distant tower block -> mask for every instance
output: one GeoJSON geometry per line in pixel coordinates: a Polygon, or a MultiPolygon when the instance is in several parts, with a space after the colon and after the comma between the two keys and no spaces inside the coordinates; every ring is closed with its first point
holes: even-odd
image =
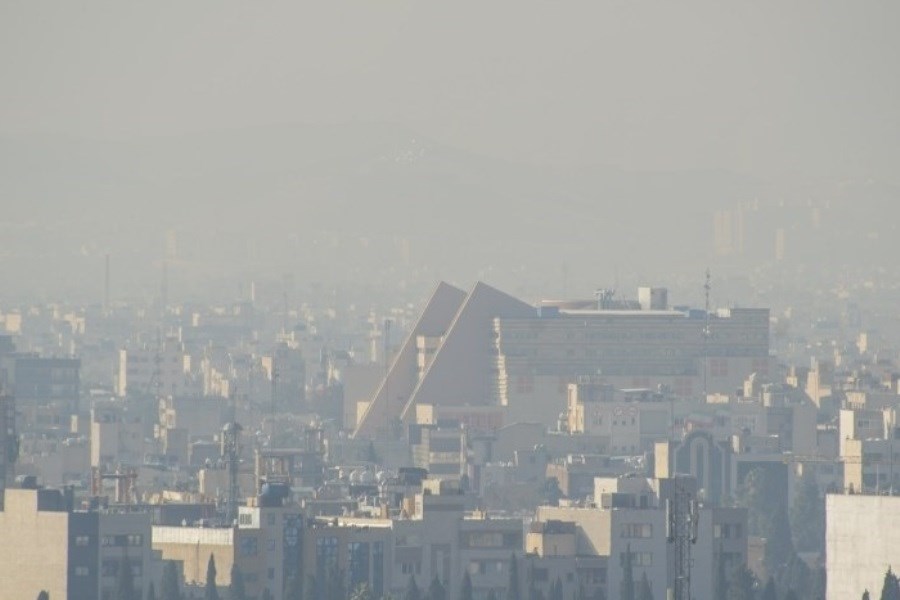
{"type": "Polygon", "coordinates": [[[176,261],[178,258],[178,248],[177,233],[173,228],[166,231],[165,248],[165,259],[169,261],[176,261]]]}
{"type": "Polygon", "coordinates": [[[782,227],[776,230],[775,241],[775,260],[779,262],[783,261],[785,256],[785,231],[782,227]]]}
{"type": "Polygon", "coordinates": [[[657,287],[638,287],[638,300],[642,310],[666,310],[668,307],[667,288],[657,287]]]}
{"type": "Polygon", "coordinates": [[[104,289],[103,304],[104,311],[108,311],[110,307],[110,256],[107,252],[105,256],[104,289]]]}

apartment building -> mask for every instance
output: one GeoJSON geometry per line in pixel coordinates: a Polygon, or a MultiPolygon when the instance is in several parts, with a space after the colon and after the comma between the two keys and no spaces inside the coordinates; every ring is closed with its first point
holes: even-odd
{"type": "Polygon", "coordinates": [[[151,581],[158,581],[160,566],[151,549],[151,525],[149,512],[130,512],[127,508],[96,508],[89,510],[75,510],[71,495],[52,489],[7,489],[4,510],[0,512],[0,537],[16,542],[4,544],[0,556],[0,578],[3,582],[3,597],[12,600],[33,600],[42,589],[48,591],[51,598],[69,600],[115,600],[115,585],[120,568],[131,568],[136,594],[143,598],[151,581]]]}

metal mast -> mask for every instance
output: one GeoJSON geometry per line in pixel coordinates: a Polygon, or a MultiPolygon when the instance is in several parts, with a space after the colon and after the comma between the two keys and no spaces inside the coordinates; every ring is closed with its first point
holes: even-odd
{"type": "Polygon", "coordinates": [[[688,484],[693,478],[676,475],[672,480],[673,486],[671,497],[666,501],[667,519],[667,542],[673,545],[674,576],[673,581],[673,600],[691,600],[691,569],[692,565],[691,546],[697,542],[698,522],[698,509],[697,502],[688,484]]]}
{"type": "Polygon", "coordinates": [[[227,464],[229,479],[227,504],[226,509],[226,523],[233,524],[238,518],[238,502],[239,492],[238,475],[240,450],[239,445],[239,438],[242,428],[236,421],[236,390],[232,390],[230,396],[232,415],[231,421],[223,427],[221,453],[227,464]]]}
{"type": "Polygon", "coordinates": [[[703,392],[704,394],[703,401],[706,402],[708,393],[709,348],[708,348],[711,331],[710,330],[710,305],[711,275],[708,267],[705,273],[704,293],[705,297],[705,322],[703,332],[703,392]]]}

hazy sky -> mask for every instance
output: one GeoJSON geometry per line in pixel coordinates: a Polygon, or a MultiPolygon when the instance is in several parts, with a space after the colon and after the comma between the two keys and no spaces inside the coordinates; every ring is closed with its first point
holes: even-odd
{"type": "Polygon", "coordinates": [[[369,121],[396,123],[467,151],[540,163],[610,164],[631,169],[723,168],[757,175],[790,174],[863,176],[896,181],[900,140],[900,2],[696,2],[591,1],[587,2],[478,1],[430,2],[373,1],[359,2],[46,2],[5,0],[0,7],[0,135],[39,133],[117,139],[276,124],[369,121]]]}

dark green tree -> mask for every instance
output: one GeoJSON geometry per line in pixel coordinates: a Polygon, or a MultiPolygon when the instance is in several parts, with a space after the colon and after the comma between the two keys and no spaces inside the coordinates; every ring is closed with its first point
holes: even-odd
{"type": "Polygon", "coordinates": [[[49,594],[46,590],[41,590],[37,596],[37,600],[49,600],[50,598],[49,594]]]}
{"type": "Polygon", "coordinates": [[[791,529],[787,511],[784,506],[776,506],[770,522],[768,522],[765,536],[766,540],[764,563],[768,573],[775,573],[786,566],[791,559],[796,556],[791,537],[791,529]]]}
{"type": "Polygon", "coordinates": [[[325,600],[346,600],[347,593],[345,588],[344,579],[344,574],[343,570],[339,569],[337,565],[331,565],[328,572],[328,577],[326,583],[326,595],[325,600]]]}
{"type": "Polygon", "coordinates": [[[318,600],[317,592],[316,587],[316,578],[312,575],[308,575],[305,582],[304,588],[304,592],[303,596],[304,600],[318,600]]]}
{"type": "Polygon", "coordinates": [[[653,596],[652,591],[649,580],[645,571],[642,576],[640,584],[638,589],[637,600],[653,600],[653,596]]]}
{"type": "Polygon", "coordinates": [[[204,593],[204,600],[220,600],[216,584],[216,577],[217,573],[215,563],[214,555],[211,553],[208,560],[204,593]]]}
{"type": "Polygon", "coordinates": [[[547,477],[541,487],[540,494],[542,502],[546,505],[554,506],[558,506],[559,502],[563,495],[558,479],[555,477],[547,477]]]}
{"type": "Polygon", "coordinates": [[[290,576],[285,584],[284,599],[287,600],[303,600],[304,593],[303,586],[303,582],[301,574],[296,572],[290,576]]]}
{"type": "Polygon", "coordinates": [[[134,587],[133,575],[130,562],[127,555],[122,557],[119,563],[116,581],[115,594],[116,600],[136,600],[137,596],[134,587]]]}
{"type": "Polygon", "coordinates": [[[774,578],[770,576],[763,591],[762,595],[760,600],[778,600],[778,597],[775,583],[774,578]]]}
{"type": "Polygon", "coordinates": [[[144,600],[157,600],[154,583],[151,581],[148,586],[148,590],[147,592],[146,599],[144,600]]]}
{"type": "Polygon", "coordinates": [[[726,600],[754,600],[755,577],[744,564],[737,564],[732,570],[729,580],[729,585],[726,600]]]}
{"type": "Polygon", "coordinates": [[[723,545],[720,543],[718,554],[716,558],[717,566],[716,564],[715,596],[714,600],[725,600],[728,592],[728,581],[727,568],[723,545]]]}
{"type": "MultiPolygon", "coordinates": [[[[230,576],[231,580],[229,588],[229,600],[247,600],[243,575],[236,562],[232,564],[230,576]]],[[[297,599],[290,599],[293,600],[300,600],[299,598],[297,599]]]]}
{"type": "Polygon", "coordinates": [[[885,574],[880,600],[900,600],[900,584],[896,575],[892,571],[890,566],[885,574]]]}
{"type": "Polygon", "coordinates": [[[786,593],[787,590],[804,591],[808,592],[812,589],[810,568],[796,553],[792,553],[788,558],[786,563],[779,569],[775,570],[776,582],[776,586],[786,593]]]}
{"type": "Polygon", "coordinates": [[[820,566],[810,574],[811,582],[811,592],[808,596],[808,600],[826,600],[827,575],[824,566],[820,566]]]}
{"type": "Polygon", "coordinates": [[[374,600],[374,595],[371,589],[367,582],[363,582],[358,584],[351,593],[350,600],[374,600]]]}
{"type": "Polygon", "coordinates": [[[421,592],[416,582],[414,575],[411,574],[404,593],[403,600],[421,600],[421,592]]]}
{"type": "Polygon", "coordinates": [[[462,583],[460,587],[459,600],[474,600],[474,593],[470,573],[466,570],[463,577],[462,583]]]}
{"type": "Polygon", "coordinates": [[[161,596],[160,600],[179,600],[181,599],[179,578],[175,561],[167,560],[164,565],[161,583],[161,596]]]}
{"type": "Polygon", "coordinates": [[[805,468],[798,494],[791,509],[790,517],[794,542],[798,551],[819,552],[824,548],[825,518],[825,505],[824,498],[820,493],[816,477],[812,469],[805,468]]]}
{"type": "Polygon", "coordinates": [[[620,600],[636,600],[636,594],[630,545],[629,543],[626,548],[626,552],[621,556],[623,573],[622,578],[622,582],[620,586],[620,600]]]}
{"type": "Polygon", "coordinates": [[[430,583],[427,594],[429,600],[446,600],[446,593],[445,589],[437,575],[435,575],[430,583]]]}
{"type": "Polygon", "coordinates": [[[548,600],[564,600],[563,593],[563,585],[560,577],[558,575],[551,587],[548,600]]]}
{"type": "Polygon", "coordinates": [[[862,599],[863,600],[870,600],[870,595],[868,590],[866,589],[863,594],[862,599]]]}
{"type": "Polygon", "coordinates": [[[505,596],[505,600],[521,600],[520,588],[518,570],[518,561],[514,552],[511,556],[508,570],[509,574],[509,578],[505,596]]]}

